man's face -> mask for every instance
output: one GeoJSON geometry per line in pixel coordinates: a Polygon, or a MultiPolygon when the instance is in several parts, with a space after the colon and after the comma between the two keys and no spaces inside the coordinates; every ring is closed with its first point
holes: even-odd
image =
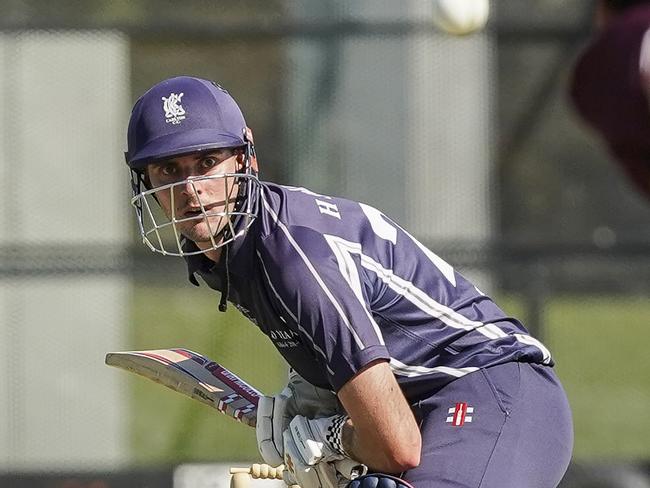
{"type": "Polygon", "coordinates": [[[176,221],[176,228],[186,237],[196,243],[201,247],[201,243],[211,244],[213,236],[219,233],[228,223],[228,217],[224,214],[233,210],[238,192],[238,184],[235,177],[221,177],[202,179],[200,177],[215,176],[236,173],[243,163],[243,155],[240,149],[223,148],[176,157],[147,165],[147,178],[152,189],[172,184],[174,185],[155,192],[158,202],[170,221],[176,221]]]}

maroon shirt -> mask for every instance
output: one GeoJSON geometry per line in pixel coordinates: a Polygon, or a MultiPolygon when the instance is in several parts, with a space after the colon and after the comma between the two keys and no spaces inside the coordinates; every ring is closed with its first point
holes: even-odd
{"type": "Polygon", "coordinates": [[[641,5],[624,11],[612,20],[591,42],[579,58],[574,70],[570,94],[579,113],[606,141],[613,156],[618,160],[637,187],[650,197],[650,111],[648,103],[648,73],[643,73],[640,67],[644,56],[646,65],[650,66],[650,34],[645,48],[646,52],[642,52],[643,39],[650,26],[650,5],[641,5]]]}

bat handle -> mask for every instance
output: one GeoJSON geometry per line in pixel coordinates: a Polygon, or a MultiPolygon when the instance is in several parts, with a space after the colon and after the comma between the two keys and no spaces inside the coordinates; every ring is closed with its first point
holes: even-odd
{"type": "MultiPolygon", "coordinates": [[[[284,466],[273,467],[267,464],[252,464],[249,468],[230,467],[231,481],[230,488],[248,488],[249,484],[251,478],[256,479],[275,479],[282,480],[283,476],[284,466]]],[[[291,485],[291,488],[301,488],[297,485],[291,485]]]]}

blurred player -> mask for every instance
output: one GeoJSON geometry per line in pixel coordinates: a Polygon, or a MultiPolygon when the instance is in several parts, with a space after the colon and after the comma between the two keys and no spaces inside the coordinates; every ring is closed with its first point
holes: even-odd
{"type": "Polygon", "coordinates": [[[571,84],[571,96],[578,111],[587,123],[603,137],[612,155],[621,165],[630,179],[642,193],[650,198],[650,110],[649,106],[650,82],[650,0],[601,0],[597,3],[595,23],[598,30],[589,44],[576,63],[571,84]]]}
{"type": "Polygon", "coordinates": [[[553,371],[551,354],[515,319],[507,316],[492,300],[380,211],[361,203],[257,180],[258,167],[250,131],[235,101],[220,86],[198,78],[181,77],[164,80],[145,93],[134,106],[129,124],[126,160],[131,170],[136,212],[145,243],[153,250],[185,258],[191,282],[198,286],[197,276],[221,294],[220,311],[230,301],[265,333],[292,368],[288,388],[276,396],[264,398],[259,404],[257,435],[261,454],[269,465],[286,464],[288,481],[297,481],[303,488],[334,487],[352,476],[335,468],[335,461],[350,460],[367,465],[373,474],[355,480],[354,488],[374,487],[382,476],[382,486],[517,488],[556,487],[570,460],[573,438],[569,407],[564,392],[553,371]]]}

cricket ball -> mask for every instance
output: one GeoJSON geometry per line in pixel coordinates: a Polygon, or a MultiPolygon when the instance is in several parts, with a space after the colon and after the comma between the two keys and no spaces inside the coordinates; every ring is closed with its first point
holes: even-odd
{"type": "Polygon", "coordinates": [[[433,0],[433,15],[432,19],[436,27],[449,34],[458,36],[470,34],[482,29],[486,25],[489,14],[489,0],[433,0]]]}

